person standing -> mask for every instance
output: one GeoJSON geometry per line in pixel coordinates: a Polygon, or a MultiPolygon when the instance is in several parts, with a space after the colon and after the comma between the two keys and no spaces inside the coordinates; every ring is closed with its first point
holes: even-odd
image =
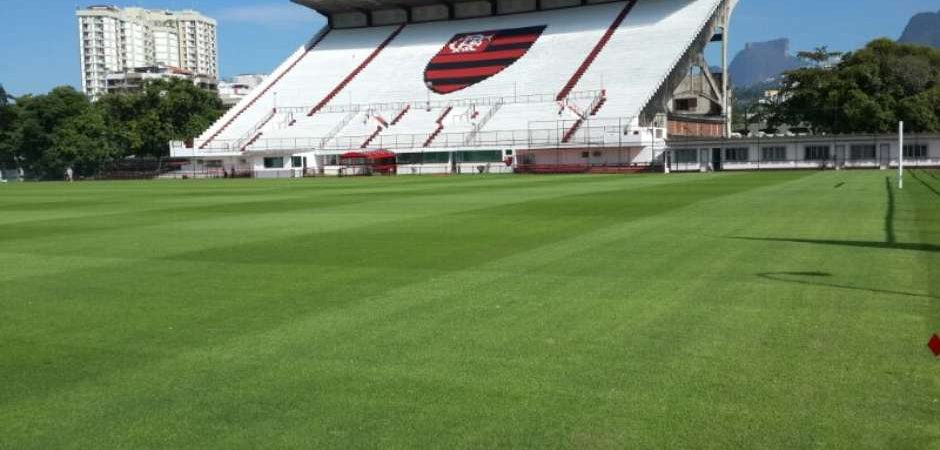
{"type": "Polygon", "coordinates": [[[73,183],[73,177],[74,173],[72,168],[70,165],[66,170],[66,181],[71,183],[72,181],[73,183]]]}

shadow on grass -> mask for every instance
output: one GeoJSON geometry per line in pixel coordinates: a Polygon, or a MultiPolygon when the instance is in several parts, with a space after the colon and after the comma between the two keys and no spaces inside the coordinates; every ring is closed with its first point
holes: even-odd
{"type": "MultiPolygon", "coordinates": [[[[909,171],[912,177],[932,192],[936,196],[940,197],[940,192],[934,187],[930,184],[925,181],[918,175],[918,171],[911,170],[913,171],[909,171]]],[[[937,177],[931,173],[925,171],[925,173],[936,179],[937,177]]]]}
{"type": "Polygon", "coordinates": [[[738,236],[731,239],[755,241],[776,242],[806,244],[838,246],[865,248],[882,249],[916,251],[933,253],[940,252],[940,245],[921,243],[874,242],[870,241],[852,241],[830,240],[806,239],[780,238],[766,238],[744,237],[738,236]]]}
{"type": "Polygon", "coordinates": [[[810,271],[806,272],[799,271],[797,272],[769,272],[756,274],[758,277],[773,281],[812,286],[828,287],[874,293],[933,299],[940,299],[940,297],[936,297],[931,295],[901,291],[853,286],[830,282],[826,281],[834,276],[831,273],[810,271]]]}
{"type": "Polygon", "coordinates": [[[890,177],[886,177],[887,207],[885,214],[885,242],[865,241],[855,241],[785,238],[762,238],[738,236],[730,237],[733,239],[755,241],[791,243],[851,247],[896,250],[915,251],[931,253],[940,253],[940,245],[924,243],[897,243],[894,226],[894,219],[896,206],[895,197],[895,192],[892,186],[890,177]]]}
{"type": "Polygon", "coordinates": [[[895,201],[895,196],[891,184],[890,176],[885,178],[885,183],[887,195],[887,209],[885,215],[885,237],[886,243],[892,244],[896,244],[896,237],[894,229],[895,201]]]}

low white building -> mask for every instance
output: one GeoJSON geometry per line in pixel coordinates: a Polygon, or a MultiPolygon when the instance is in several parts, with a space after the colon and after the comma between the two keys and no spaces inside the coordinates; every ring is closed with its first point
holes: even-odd
{"type": "MultiPolygon", "coordinates": [[[[667,147],[667,158],[672,171],[745,170],[818,169],[854,169],[859,168],[882,169],[897,167],[899,160],[899,140],[897,135],[886,134],[882,135],[859,134],[855,135],[787,136],[758,136],[743,138],[719,139],[669,139],[667,147]]],[[[904,149],[905,166],[912,167],[940,166],[940,134],[906,134],[904,149]]]]}
{"type": "Polygon", "coordinates": [[[146,82],[154,80],[167,79],[181,79],[189,81],[201,89],[212,91],[216,91],[218,81],[212,77],[194,74],[188,71],[172,67],[158,66],[132,69],[124,72],[108,74],[106,78],[106,93],[128,93],[140,91],[146,82]]]}
{"type": "Polygon", "coordinates": [[[247,96],[254,89],[262,84],[267,75],[261,74],[245,74],[236,76],[227,81],[220,81],[218,85],[218,90],[220,98],[225,106],[233,106],[247,96]]]}

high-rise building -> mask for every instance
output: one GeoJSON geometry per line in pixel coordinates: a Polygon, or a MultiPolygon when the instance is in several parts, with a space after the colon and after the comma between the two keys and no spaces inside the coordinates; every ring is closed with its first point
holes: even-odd
{"type": "Polygon", "coordinates": [[[218,80],[217,22],[192,10],[179,11],[149,10],[138,8],[119,8],[112,6],[92,6],[77,11],[82,75],[82,89],[89,96],[96,97],[108,91],[108,75],[131,72],[136,69],[161,66],[183,70],[197,77],[206,77],[218,80]]]}

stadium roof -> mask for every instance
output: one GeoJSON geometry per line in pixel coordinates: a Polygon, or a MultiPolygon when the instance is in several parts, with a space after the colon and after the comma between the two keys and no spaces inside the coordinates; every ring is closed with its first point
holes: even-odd
{"type": "Polygon", "coordinates": [[[330,15],[336,13],[359,11],[367,11],[381,9],[421,6],[435,4],[451,4],[458,3],[460,0],[290,0],[296,3],[309,7],[325,15],[330,15]]]}

